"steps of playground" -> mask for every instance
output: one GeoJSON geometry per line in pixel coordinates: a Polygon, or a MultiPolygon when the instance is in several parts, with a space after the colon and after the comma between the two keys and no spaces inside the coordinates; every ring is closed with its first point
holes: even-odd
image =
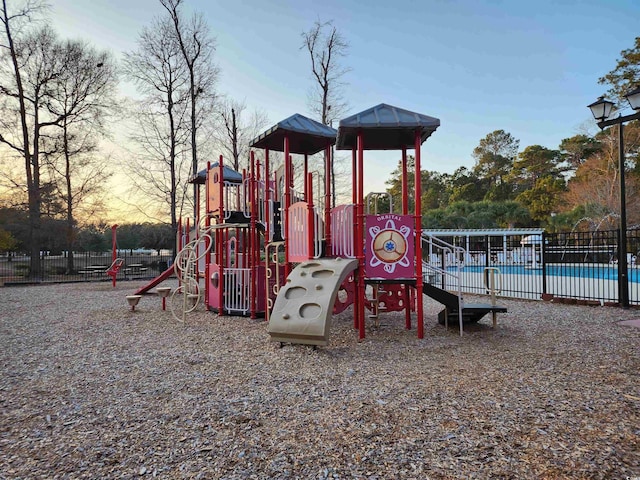
{"type": "Polygon", "coordinates": [[[452,293],[431,284],[425,283],[423,286],[423,294],[427,295],[440,303],[450,308],[457,308],[458,304],[458,296],[452,293]]]}
{"type": "MultiPolygon", "coordinates": [[[[480,303],[474,303],[472,304],[464,304],[462,312],[463,323],[474,323],[483,318],[486,314],[495,312],[498,313],[507,313],[507,308],[503,306],[480,303]]],[[[448,314],[449,322],[457,321],[458,313],[457,307],[453,308],[447,307],[438,314],[438,322],[443,325],[445,324],[445,318],[448,314]]]]}
{"type": "MultiPolygon", "coordinates": [[[[444,305],[445,309],[440,312],[438,316],[438,320],[440,324],[444,324],[446,314],[451,319],[452,317],[457,318],[458,314],[458,307],[459,303],[458,296],[454,294],[431,284],[425,284],[423,287],[423,293],[444,305]]],[[[507,313],[507,308],[503,306],[484,303],[464,303],[462,313],[463,323],[473,323],[478,321],[487,314],[492,312],[501,313],[507,313]]]]}

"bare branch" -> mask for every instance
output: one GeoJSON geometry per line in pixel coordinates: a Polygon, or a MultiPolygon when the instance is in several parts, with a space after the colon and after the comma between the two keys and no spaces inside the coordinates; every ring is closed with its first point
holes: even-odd
{"type": "Polygon", "coordinates": [[[339,59],[346,56],[349,45],[331,21],[322,23],[318,19],[309,31],[302,33],[303,43],[301,49],[306,49],[310,56],[312,75],[316,86],[309,95],[310,106],[313,112],[319,114],[319,119],[323,124],[330,125],[335,120],[342,116],[347,107],[341,92],[343,86],[342,79],[349,69],[342,66],[339,59]]]}

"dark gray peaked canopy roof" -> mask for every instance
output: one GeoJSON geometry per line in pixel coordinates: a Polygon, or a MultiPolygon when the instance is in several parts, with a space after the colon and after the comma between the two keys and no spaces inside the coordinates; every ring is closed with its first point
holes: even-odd
{"type": "Polygon", "coordinates": [[[289,145],[291,153],[312,155],[335,143],[337,131],[333,128],[322,124],[299,114],[295,114],[290,117],[281,121],[260,135],[251,142],[251,147],[279,151],[284,151],[284,140],[286,134],[289,138],[289,145]]]}
{"type": "MultiPolygon", "coordinates": [[[[223,165],[223,177],[224,181],[232,183],[242,183],[242,174],[227,166],[228,165],[223,165]]],[[[205,184],[206,180],[207,170],[203,169],[189,179],[188,183],[205,184]]],[[[216,162],[211,164],[211,168],[218,167],[220,162],[216,162]]]]}
{"type": "Polygon", "coordinates": [[[385,104],[381,104],[341,120],[339,124],[337,143],[337,149],[351,149],[357,145],[357,133],[360,129],[363,134],[363,149],[368,150],[397,150],[403,147],[414,148],[415,144],[415,130],[420,128],[421,144],[440,126],[440,120],[436,118],[402,109],[385,104]]]}

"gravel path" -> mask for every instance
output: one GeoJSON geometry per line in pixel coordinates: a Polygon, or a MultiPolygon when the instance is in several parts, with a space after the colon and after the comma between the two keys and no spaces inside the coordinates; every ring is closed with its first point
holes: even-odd
{"type": "Polygon", "coordinates": [[[115,289],[105,283],[0,288],[0,479],[223,478],[227,479],[318,478],[396,479],[501,478],[620,478],[640,476],[640,328],[618,325],[618,321],[640,318],[637,310],[504,300],[510,312],[499,316],[497,331],[492,329],[490,317],[466,331],[463,337],[436,324],[439,305],[425,299],[425,339],[405,330],[403,313],[383,315],[381,330],[369,332],[360,344],[353,329],[351,309],[334,318],[329,346],[316,349],[291,344],[281,349],[270,341],[263,321],[234,317],[219,317],[200,308],[181,325],[154,295],[145,296],[133,313],[124,299],[142,283],[121,281],[115,289]]]}

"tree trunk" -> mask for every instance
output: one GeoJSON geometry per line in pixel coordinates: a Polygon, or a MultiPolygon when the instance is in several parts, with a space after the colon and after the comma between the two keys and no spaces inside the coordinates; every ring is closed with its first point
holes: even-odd
{"type": "MultiPolygon", "coordinates": [[[[39,255],[41,238],[40,227],[40,200],[37,143],[34,143],[34,151],[32,156],[30,149],[28,124],[24,90],[21,73],[7,10],[7,1],[2,0],[5,31],[15,77],[18,96],[23,145],[23,153],[25,161],[25,170],[27,181],[29,212],[29,236],[31,257],[30,262],[30,277],[35,278],[39,277],[41,272],[39,255]]],[[[34,128],[34,142],[37,142],[38,136],[37,104],[36,102],[34,128]]]]}
{"type": "MultiPolygon", "coordinates": [[[[195,85],[193,66],[189,64],[191,101],[191,137],[192,159],[192,166],[194,179],[198,172],[197,150],[196,127],[196,94],[194,90],[195,85]]],[[[198,221],[198,190],[197,183],[194,182],[193,186],[194,202],[194,223],[198,221]]]]}
{"type": "Polygon", "coordinates": [[[239,173],[239,159],[238,138],[238,134],[235,109],[233,107],[231,111],[232,113],[232,151],[234,162],[234,170],[239,173]]]}
{"type": "MultiPolygon", "coordinates": [[[[169,89],[167,94],[168,104],[167,111],[169,119],[170,129],[170,174],[171,180],[170,199],[171,221],[172,229],[177,233],[177,187],[176,164],[176,138],[175,123],[173,109],[174,104],[172,97],[173,93],[172,89],[169,89]]],[[[194,182],[194,213],[197,212],[197,184],[194,182]]],[[[174,247],[173,257],[175,258],[177,254],[176,247],[174,247]]],[[[194,217],[194,224],[197,220],[197,217],[194,217]]]]}
{"type": "Polygon", "coordinates": [[[68,131],[67,122],[66,117],[63,124],[63,140],[65,163],[66,201],[66,247],[68,254],[67,259],[66,274],[69,275],[74,272],[74,258],[73,254],[74,240],[73,200],[71,177],[71,172],[68,131]]]}
{"type": "Polygon", "coordinates": [[[37,100],[34,103],[34,119],[33,152],[30,164],[26,166],[31,175],[31,181],[28,187],[29,216],[30,262],[30,278],[37,280],[41,280],[42,272],[40,257],[42,239],[41,226],[41,203],[40,180],[39,150],[38,146],[40,133],[37,100]]]}

